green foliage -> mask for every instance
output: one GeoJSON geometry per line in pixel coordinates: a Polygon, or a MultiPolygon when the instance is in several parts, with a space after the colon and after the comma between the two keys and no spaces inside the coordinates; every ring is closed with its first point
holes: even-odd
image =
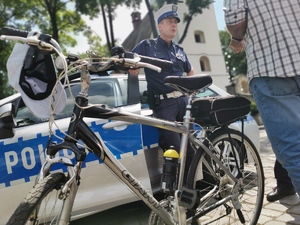
{"type": "Polygon", "coordinates": [[[252,100],[250,107],[250,111],[251,115],[255,115],[259,113],[256,103],[253,101],[252,100]]]}
{"type": "MultiPolygon", "coordinates": [[[[208,9],[210,4],[211,4],[215,1],[213,0],[186,0],[185,3],[188,7],[189,11],[189,15],[191,15],[193,16],[197,14],[201,14],[203,13],[203,9],[208,9]]],[[[186,18],[185,19],[186,21],[186,18]]]]}
{"type": "Polygon", "coordinates": [[[100,12],[99,1],[97,0],[83,0],[85,1],[79,0],[75,0],[75,4],[76,10],[85,15],[87,15],[91,18],[89,19],[97,18],[100,12]]]}
{"type": "Polygon", "coordinates": [[[203,13],[203,9],[208,9],[210,5],[211,4],[215,1],[212,0],[187,0],[185,2],[188,7],[189,11],[188,14],[185,14],[183,20],[184,24],[185,22],[185,27],[182,35],[179,41],[178,42],[182,44],[187,34],[190,23],[192,21],[193,17],[203,13]]]}
{"type": "MultiPolygon", "coordinates": [[[[89,15],[90,19],[98,18],[98,17],[101,12],[101,5],[105,6],[110,5],[112,8],[112,13],[114,13],[114,10],[119,6],[125,5],[126,7],[131,8],[138,8],[143,0],[83,0],[75,0],[76,10],[85,15],[89,15]]],[[[106,7],[106,13],[108,12],[106,7]]]]}
{"type": "MultiPolygon", "coordinates": [[[[110,54],[109,50],[107,46],[103,46],[101,43],[102,41],[101,37],[100,37],[93,32],[93,31],[89,29],[84,32],[84,35],[88,37],[88,43],[90,47],[89,47],[88,51],[94,52],[99,56],[106,56],[110,55],[110,54]]],[[[82,54],[81,56],[83,56],[82,54]]]]}
{"type": "Polygon", "coordinates": [[[87,15],[92,19],[97,18],[99,14],[102,14],[102,18],[104,25],[105,32],[107,45],[109,49],[115,45],[114,30],[113,25],[113,21],[116,16],[115,11],[118,6],[122,6],[124,5],[127,7],[135,8],[139,7],[142,1],[143,0],[84,0],[86,1],[79,0],[75,0],[76,6],[76,10],[85,15],[87,15]]]}
{"type": "Polygon", "coordinates": [[[228,71],[232,71],[234,68],[234,75],[243,74],[247,74],[247,62],[246,55],[244,51],[240,53],[235,54],[232,50],[228,47],[230,42],[230,37],[229,33],[225,30],[221,31],[219,31],[219,35],[221,43],[222,49],[222,50],[226,64],[228,71]]]}
{"type": "Polygon", "coordinates": [[[13,44],[9,42],[6,42],[0,41],[0,59],[1,57],[0,64],[0,99],[2,99],[14,93],[13,87],[12,89],[8,84],[8,80],[6,67],[6,63],[11,51],[13,44]]]}
{"type": "MultiPolygon", "coordinates": [[[[10,25],[10,26],[14,26],[25,29],[27,24],[21,19],[25,17],[23,16],[28,16],[27,10],[33,8],[33,0],[11,0],[7,1],[0,1],[0,28],[10,25]]],[[[6,62],[9,56],[14,44],[9,42],[0,41],[0,98],[1,99],[8,96],[15,91],[8,85],[7,71],[6,66],[6,62]]]]}
{"type": "MultiPolygon", "coordinates": [[[[42,33],[50,34],[61,46],[64,50],[68,46],[74,47],[77,44],[76,39],[71,35],[77,34],[85,29],[86,26],[79,13],[74,10],[70,10],[74,5],[71,1],[67,0],[13,0],[3,1],[0,2],[0,28],[8,26],[14,27],[23,30],[36,30],[42,33]]],[[[7,87],[7,77],[6,62],[12,49],[14,44],[11,42],[6,42],[0,41],[0,55],[1,59],[0,66],[0,99],[12,93],[12,89],[7,87]]]]}

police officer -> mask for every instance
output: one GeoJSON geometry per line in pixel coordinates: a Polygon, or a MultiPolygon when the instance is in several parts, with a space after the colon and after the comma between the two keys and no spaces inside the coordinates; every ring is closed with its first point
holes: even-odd
{"type": "MultiPolygon", "coordinates": [[[[166,76],[182,76],[185,72],[188,76],[194,74],[194,71],[182,47],[177,43],[172,40],[176,35],[177,31],[177,25],[180,21],[177,11],[178,10],[178,6],[171,4],[167,4],[157,11],[156,16],[160,35],[157,38],[144,40],[137,44],[132,51],[140,55],[141,55],[172,61],[174,67],[170,70],[165,70],[163,69],[161,73],[146,68],[144,69],[146,77],[149,96],[148,97],[153,101],[149,102],[153,111],[155,117],[173,121],[183,121],[183,116],[184,116],[187,103],[187,99],[181,92],[173,90],[174,89],[163,84],[163,81],[166,76]]],[[[180,134],[165,130],[160,130],[159,144],[163,151],[171,147],[169,146],[174,146],[175,150],[179,151],[180,147],[180,134]]],[[[131,73],[138,74],[138,70],[130,70],[131,73]]]]}

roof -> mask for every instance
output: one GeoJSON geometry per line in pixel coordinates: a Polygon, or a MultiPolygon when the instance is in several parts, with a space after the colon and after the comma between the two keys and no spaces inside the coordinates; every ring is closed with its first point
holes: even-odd
{"type": "Polygon", "coordinates": [[[123,46],[125,50],[129,50],[130,51],[141,41],[145,39],[149,39],[151,37],[152,31],[150,21],[149,13],[147,13],[143,19],[141,21],[138,27],[131,32],[127,38],[123,41],[122,46],[123,46]]]}

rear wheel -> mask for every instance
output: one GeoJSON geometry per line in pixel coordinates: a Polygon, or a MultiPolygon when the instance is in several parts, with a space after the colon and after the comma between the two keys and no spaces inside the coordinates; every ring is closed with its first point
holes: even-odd
{"type": "Polygon", "coordinates": [[[20,225],[27,224],[25,225],[52,224],[58,224],[58,220],[64,201],[59,198],[61,187],[66,183],[65,175],[62,173],[54,173],[49,175],[35,185],[28,195],[18,207],[8,221],[7,225],[20,225]]]}
{"type": "Polygon", "coordinates": [[[233,198],[220,206],[212,207],[214,209],[201,216],[198,220],[202,224],[242,224],[243,217],[246,224],[256,225],[262,208],[264,193],[264,176],[262,164],[258,153],[254,145],[249,138],[238,131],[231,129],[220,129],[213,133],[208,137],[210,144],[207,143],[210,149],[218,158],[227,169],[236,177],[240,179],[240,184],[237,189],[233,190],[234,185],[232,181],[216,163],[208,156],[206,152],[201,149],[197,151],[193,159],[188,176],[187,187],[191,189],[199,189],[202,200],[199,206],[194,213],[206,210],[210,206],[222,199],[226,198],[233,192],[237,194],[238,198],[233,198]],[[241,145],[242,139],[244,139],[244,146],[241,145]],[[227,132],[230,132],[230,139],[227,132]],[[235,206],[241,209],[236,210],[235,206]]]}

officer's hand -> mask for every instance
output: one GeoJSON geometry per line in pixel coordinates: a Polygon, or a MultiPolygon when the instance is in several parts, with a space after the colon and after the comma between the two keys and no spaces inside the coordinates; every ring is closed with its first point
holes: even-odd
{"type": "Polygon", "coordinates": [[[139,69],[132,69],[128,70],[129,72],[130,73],[134,75],[138,75],[139,73],[139,69]]]}

